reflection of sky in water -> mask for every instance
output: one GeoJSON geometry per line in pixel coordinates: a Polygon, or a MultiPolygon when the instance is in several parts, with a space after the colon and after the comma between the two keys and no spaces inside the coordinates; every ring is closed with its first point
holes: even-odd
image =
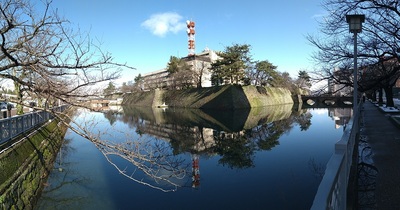
{"type": "MultiPolygon", "coordinates": [[[[219,163],[221,157],[215,153],[200,156],[200,187],[196,189],[191,188],[191,176],[178,182],[185,186],[172,193],[165,193],[134,182],[124,177],[109,164],[99,150],[92,143],[70,132],[66,137],[72,141],[64,147],[69,149],[62,157],[62,165],[56,164],[48,181],[49,185],[45,190],[39,204],[39,209],[204,209],[308,209],[311,205],[321,179],[319,172],[324,170],[326,164],[333,152],[334,144],[342,136],[342,129],[336,129],[326,109],[308,110],[312,115],[310,127],[305,131],[301,131],[300,126],[295,123],[292,129],[283,133],[279,139],[279,144],[268,151],[257,150],[252,154],[254,167],[241,169],[224,166],[219,163]],[[63,172],[57,170],[58,166],[64,168],[63,172]]],[[[138,135],[135,128],[119,120],[115,120],[112,124],[114,132],[110,132],[110,121],[106,120],[103,114],[97,113],[91,116],[101,120],[92,129],[102,132],[108,131],[103,137],[116,142],[124,142],[128,139],[137,139],[138,135]]],[[[135,170],[127,161],[120,158],[111,157],[113,161],[131,173],[135,170]]],[[[192,156],[188,153],[179,155],[186,159],[184,163],[190,163],[192,156]]],[[[139,173],[136,172],[145,181],[152,181],[139,173]]],[[[60,163],[60,154],[56,162],[60,163]]],[[[141,138],[147,138],[146,134],[141,138]]]]}

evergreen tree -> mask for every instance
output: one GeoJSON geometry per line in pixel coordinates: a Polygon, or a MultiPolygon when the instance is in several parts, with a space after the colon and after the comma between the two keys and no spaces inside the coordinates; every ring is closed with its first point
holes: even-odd
{"type": "Polygon", "coordinates": [[[115,85],[111,82],[109,82],[108,87],[103,90],[103,94],[105,95],[105,98],[111,98],[113,93],[115,93],[116,89],[115,85]]]}
{"type": "Polygon", "coordinates": [[[170,75],[179,71],[181,67],[179,67],[183,64],[182,63],[181,59],[175,56],[170,56],[170,59],[167,66],[167,70],[170,75]]]}
{"type": "Polygon", "coordinates": [[[134,79],[134,83],[137,84],[138,84],[143,81],[143,78],[141,74],[139,73],[134,79]]]}
{"type": "Polygon", "coordinates": [[[168,76],[171,78],[171,84],[169,84],[170,87],[175,89],[176,88],[180,88],[180,89],[192,87],[193,83],[194,73],[192,70],[190,65],[184,60],[174,56],[171,56],[167,66],[167,70],[169,74],[168,76]]]}
{"type": "Polygon", "coordinates": [[[303,70],[304,71],[299,71],[298,74],[298,78],[296,82],[299,88],[309,89],[310,88],[312,84],[311,83],[311,78],[307,72],[303,70]]]}
{"type": "Polygon", "coordinates": [[[224,52],[216,53],[222,58],[211,64],[212,78],[214,84],[219,85],[221,80],[226,81],[229,83],[235,83],[237,84],[244,79],[245,74],[245,70],[248,69],[251,63],[251,59],[250,50],[251,46],[245,44],[243,45],[235,44],[232,46],[226,47],[224,52]]]}
{"type": "Polygon", "coordinates": [[[255,68],[251,70],[250,71],[248,75],[249,78],[254,81],[254,85],[261,85],[263,86],[270,85],[274,77],[278,74],[276,70],[277,68],[278,67],[273,65],[273,64],[266,60],[262,61],[257,61],[255,65],[255,68]]]}

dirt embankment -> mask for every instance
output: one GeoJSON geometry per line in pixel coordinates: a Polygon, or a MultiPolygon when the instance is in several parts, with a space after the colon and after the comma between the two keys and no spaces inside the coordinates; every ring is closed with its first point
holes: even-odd
{"type": "Polygon", "coordinates": [[[155,107],[165,104],[174,107],[198,108],[205,109],[233,109],[257,107],[272,105],[287,104],[293,104],[293,100],[289,90],[281,88],[261,87],[251,86],[229,85],[223,86],[196,89],[180,90],[157,90],[127,94],[124,97],[122,105],[150,106],[155,107]]]}

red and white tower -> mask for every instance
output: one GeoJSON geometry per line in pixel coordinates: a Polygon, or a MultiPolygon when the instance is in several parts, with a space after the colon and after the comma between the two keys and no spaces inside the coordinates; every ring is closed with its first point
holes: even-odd
{"type": "Polygon", "coordinates": [[[199,156],[195,154],[192,154],[192,187],[195,188],[199,187],[200,185],[200,175],[199,160],[199,156]]]}
{"type": "Polygon", "coordinates": [[[188,44],[188,55],[194,55],[195,53],[195,22],[187,20],[186,22],[187,24],[188,44]]]}

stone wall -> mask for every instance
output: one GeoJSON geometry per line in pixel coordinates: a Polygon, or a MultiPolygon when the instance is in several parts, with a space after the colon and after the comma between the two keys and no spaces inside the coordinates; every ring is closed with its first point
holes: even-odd
{"type": "Polygon", "coordinates": [[[3,151],[0,155],[0,209],[33,209],[34,206],[46,182],[48,174],[52,168],[55,157],[63,141],[66,130],[57,120],[53,120],[27,136],[22,137],[12,146],[8,149],[3,151]]]}
{"type": "Polygon", "coordinates": [[[131,93],[126,94],[123,96],[123,100],[122,105],[126,105],[145,106],[152,106],[153,102],[155,98],[155,90],[151,90],[153,91],[146,91],[131,93]]]}
{"type": "Polygon", "coordinates": [[[280,88],[267,87],[249,86],[243,86],[243,90],[247,98],[250,103],[251,107],[259,107],[273,105],[289,104],[293,104],[293,101],[291,93],[288,89],[280,88]]]}
{"type": "Polygon", "coordinates": [[[229,85],[224,86],[214,87],[196,89],[196,88],[185,90],[154,91],[126,94],[124,98],[123,105],[150,106],[154,107],[160,105],[164,102],[169,106],[174,107],[200,108],[203,109],[235,109],[257,107],[284,104],[293,104],[293,100],[289,90],[281,88],[261,87],[251,86],[229,85]]]}

